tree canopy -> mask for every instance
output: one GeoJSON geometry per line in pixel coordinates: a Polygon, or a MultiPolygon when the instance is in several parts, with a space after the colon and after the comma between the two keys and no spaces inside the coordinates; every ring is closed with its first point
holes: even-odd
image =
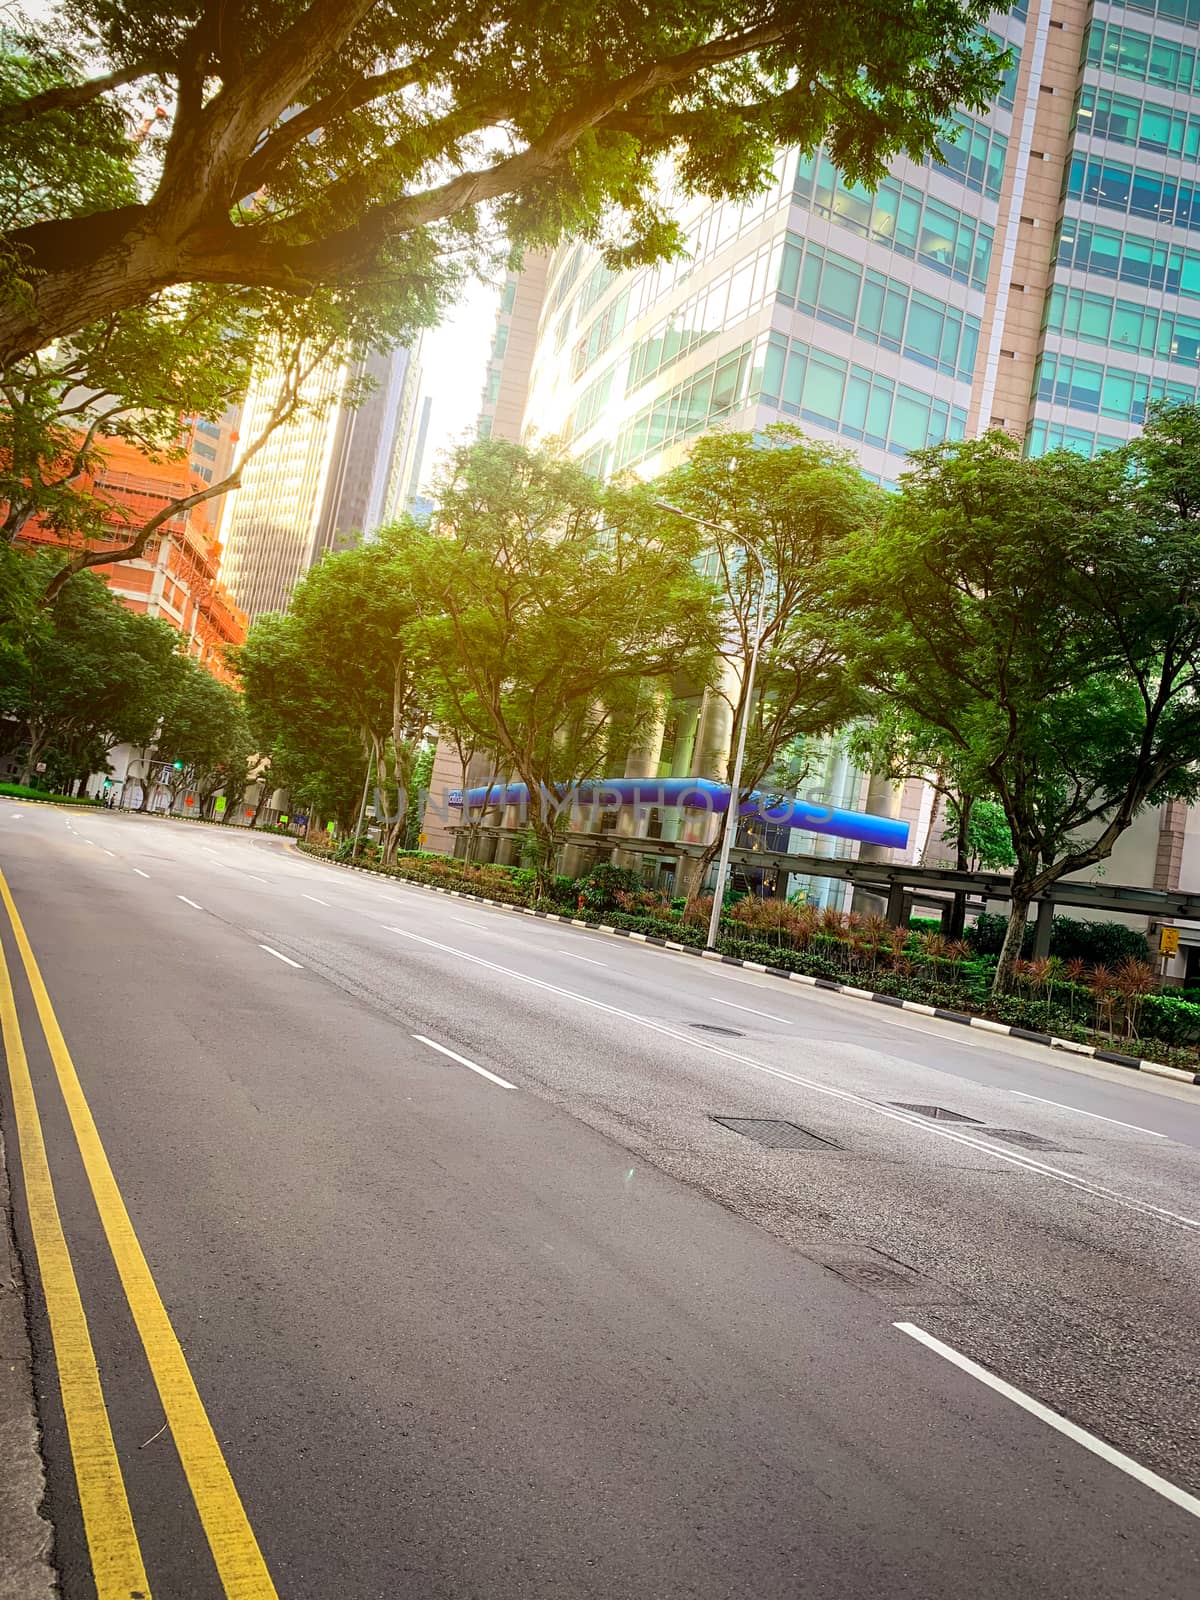
{"type": "MultiPolygon", "coordinates": [[[[8,633],[0,660],[0,717],[10,718],[22,767],[20,782],[28,783],[39,762],[45,761],[56,781],[64,783],[105,767],[108,752],[119,742],[145,744],[151,740],[161,715],[169,704],[184,664],[176,652],[178,635],[168,624],[132,613],[113,597],[101,580],[87,573],[70,586],[53,612],[29,612],[25,625],[8,633]]],[[[17,580],[34,587],[45,582],[45,572],[54,566],[45,558],[32,558],[21,564],[17,580]]]]}
{"type": "Polygon", "coordinates": [[[760,185],[778,146],[827,143],[837,164],[853,178],[875,179],[902,149],[919,159],[931,150],[955,106],[985,108],[997,88],[1001,52],[982,27],[993,6],[983,0],[847,0],[834,11],[788,0],[665,0],[644,11],[608,0],[585,7],[521,3],[381,6],[367,0],[273,0],[233,13],[216,0],[164,11],[146,0],[64,0],[50,18],[6,30],[0,80],[0,169],[19,162],[24,201],[10,199],[2,239],[1,363],[184,283],[237,285],[303,296],[317,286],[383,280],[402,296],[443,292],[485,248],[492,223],[518,246],[580,234],[610,248],[613,263],[653,258],[676,249],[679,235],[659,200],[662,161],[669,156],[683,190],[744,196],[760,185]],[[80,149],[82,132],[94,130],[102,159],[89,165],[80,149]]]}
{"type": "MultiPolygon", "coordinates": [[[[877,524],[886,495],[865,479],[849,452],[813,442],[791,424],[775,424],[757,433],[720,433],[698,439],[686,463],[656,484],[662,501],[704,521],[725,619],[717,656],[727,670],[716,675],[710,689],[728,701],[732,718],[725,780],[729,779],[741,719],[748,717],[742,795],[777,782],[788,793],[803,775],[805,741],[844,725],[858,705],[859,689],[842,656],[830,616],[836,601],[832,564],[850,537],[877,524]],[[760,653],[753,695],[747,699],[747,668],[753,647],[760,595],[763,602],[760,653]]],[[[720,844],[715,840],[699,868],[698,881],[720,844]]]]}
{"type": "Polygon", "coordinates": [[[658,695],[677,672],[707,676],[718,629],[716,591],[694,568],[700,540],[694,527],[655,514],[648,491],[601,486],[578,465],[548,449],[531,450],[496,439],[459,450],[438,492],[438,506],[420,563],[421,639],[435,693],[459,731],[469,730],[529,787],[529,821],[538,873],[548,870],[560,815],[545,795],[601,774],[615,728],[625,738],[657,711],[658,695]]]}
{"type": "Polygon", "coordinates": [[[1030,903],[1058,878],[1102,862],[1146,803],[1197,793],[1200,733],[1200,412],[1185,405],[1160,411],[1132,444],[1090,462],[1066,451],[1028,460],[1005,434],[917,452],[880,533],[857,541],[843,566],[844,595],[856,621],[842,636],[863,680],[934,731],[968,794],[996,797],[1008,822],[1015,861],[1011,923],[996,979],[1001,989],[1010,981],[1030,903]]]}

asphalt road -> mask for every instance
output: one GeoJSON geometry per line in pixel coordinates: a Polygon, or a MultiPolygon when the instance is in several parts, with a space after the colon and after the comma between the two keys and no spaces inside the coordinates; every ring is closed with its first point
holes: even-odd
{"type": "MultiPolygon", "coordinates": [[[[117,1184],[277,1592],[294,1600],[739,1597],[1186,1597],[1200,1593],[1200,1483],[1197,1268],[1200,1263],[1200,1091],[616,940],[321,866],[277,840],[170,822],[0,803],[0,857],[117,1184]],[[783,1118],[826,1142],[768,1150],[711,1118],[783,1118]],[[939,1106],[973,1121],[937,1121],[899,1106],[939,1106]]],[[[197,1598],[272,1592],[220,1578],[114,1261],[8,925],[2,932],[58,1202],[153,1595],[197,1598]]],[[[23,1184],[8,1085],[2,1103],[32,1324],[53,1513],[65,1600],[94,1594],[23,1184]]]]}

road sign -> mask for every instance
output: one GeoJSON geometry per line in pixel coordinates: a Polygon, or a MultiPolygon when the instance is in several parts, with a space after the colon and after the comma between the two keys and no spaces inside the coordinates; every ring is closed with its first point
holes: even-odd
{"type": "Polygon", "coordinates": [[[1160,934],[1159,953],[1163,955],[1169,955],[1173,956],[1178,954],[1180,945],[1180,930],[1176,927],[1160,927],[1160,934]]]}
{"type": "Polygon", "coordinates": [[[188,795],[185,800],[185,804],[188,806],[193,806],[195,802],[194,801],[194,796],[188,795]]]}
{"type": "Polygon", "coordinates": [[[219,816],[225,812],[227,804],[225,796],[218,796],[215,802],[215,811],[219,816]]]}

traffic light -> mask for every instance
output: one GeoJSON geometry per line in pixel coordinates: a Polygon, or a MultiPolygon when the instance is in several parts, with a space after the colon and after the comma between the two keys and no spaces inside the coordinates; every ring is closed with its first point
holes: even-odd
{"type": "Polygon", "coordinates": [[[173,763],[174,770],[179,771],[183,770],[184,763],[180,760],[175,760],[173,763]]]}

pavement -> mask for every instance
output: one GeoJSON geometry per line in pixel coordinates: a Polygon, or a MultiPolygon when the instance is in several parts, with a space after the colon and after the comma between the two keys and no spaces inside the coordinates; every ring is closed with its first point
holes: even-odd
{"type": "Polygon", "coordinates": [[[1040,1048],[323,866],[272,838],[109,813],[78,814],[9,802],[0,805],[0,862],[46,991],[43,1004],[7,916],[0,925],[52,1185],[104,1402],[69,1425],[63,1399],[79,1376],[49,1318],[63,1262],[35,1244],[26,1180],[37,1159],[6,1082],[2,1109],[23,1267],[55,1560],[65,1600],[103,1593],[97,1560],[120,1546],[122,1504],[151,1593],[192,1597],[702,1597],[1195,1596],[1200,1590],[1200,1412],[1194,1348],[1200,1230],[1200,1091],[1040,1048]],[[727,1126],[762,1119],[793,1125],[800,1148],[772,1149],[727,1126]],[[82,1512],[108,1424],[108,1520],[82,1512]]]}

